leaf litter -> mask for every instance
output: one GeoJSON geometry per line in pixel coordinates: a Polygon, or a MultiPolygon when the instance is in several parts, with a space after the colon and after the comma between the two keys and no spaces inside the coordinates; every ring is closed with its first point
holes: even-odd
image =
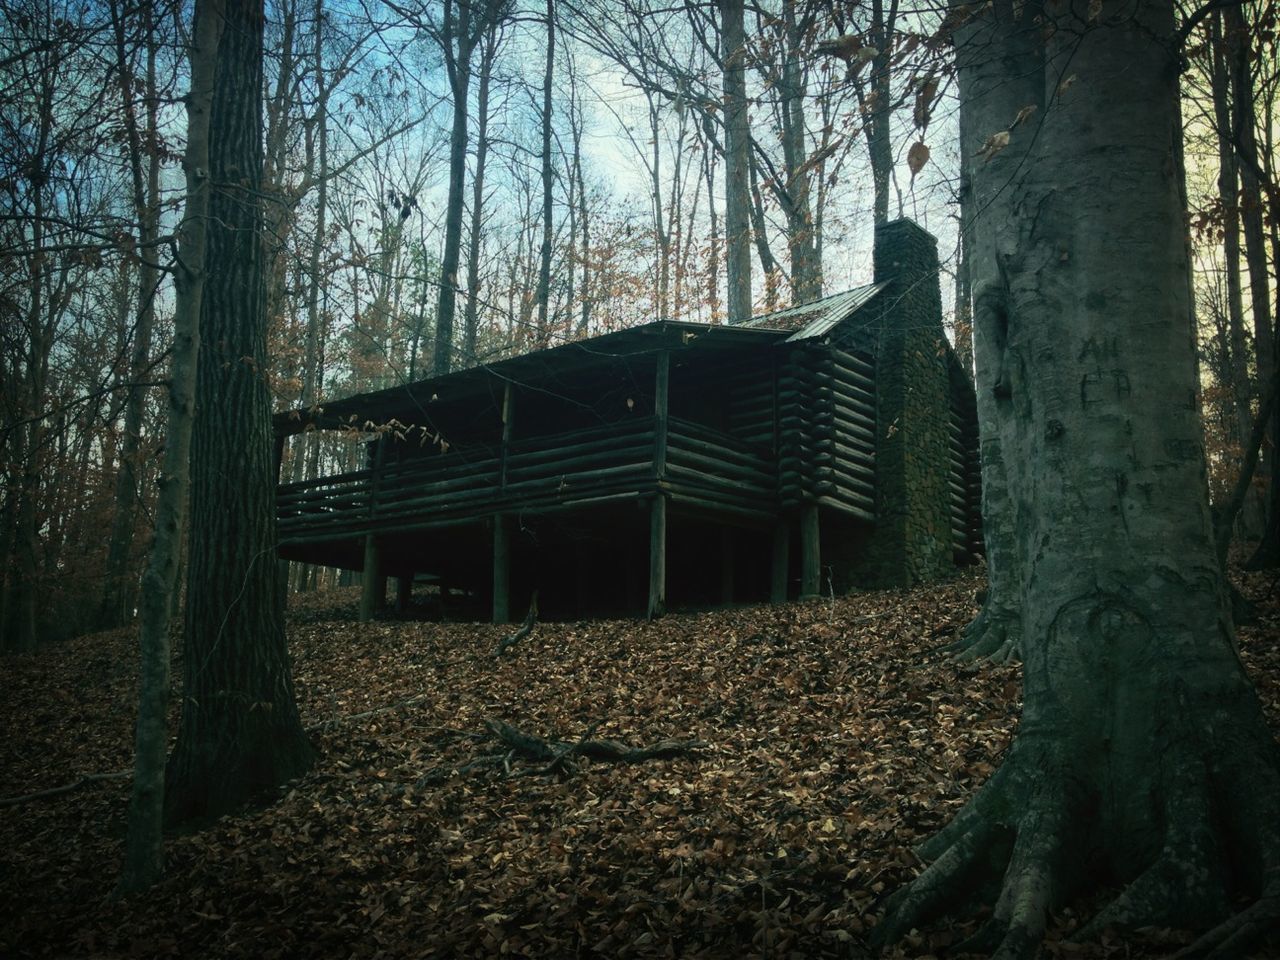
{"type": "MultiPolygon", "coordinates": [[[[509,626],[354,620],[354,591],[295,596],[289,627],[299,705],[321,754],[315,768],[267,803],[168,839],[165,880],[147,895],[115,902],[108,897],[121,861],[128,780],[91,782],[78,791],[0,810],[0,955],[7,957],[715,957],[804,958],[872,956],[865,942],[881,899],[920,868],[912,847],[943,825],[997,766],[1016,728],[1020,691],[1018,667],[952,664],[937,649],[973,616],[980,580],[966,577],[913,591],[872,592],[831,600],[670,615],[662,620],[542,623],[506,658],[492,657],[509,626]],[[629,762],[596,758],[576,745],[598,741],[620,748],[695,745],[629,762]],[[553,753],[522,752],[496,733],[506,728],[538,740],[553,753]]],[[[134,637],[123,630],[81,638],[7,663],[0,795],[25,794],[130,764],[136,682],[134,637]]],[[[1280,728],[1280,614],[1274,578],[1249,573],[1242,586],[1262,611],[1258,624],[1241,629],[1241,645],[1275,727],[1280,728]]],[[[1083,946],[1066,941],[1077,917],[1064,911],[1045,949],[1053,957],[1167,956],[1178,939],[1165,930],[1083,946]]],[[[910,936],[888,956],[935,957],[973,930],[961,925],[910,936]]]]}

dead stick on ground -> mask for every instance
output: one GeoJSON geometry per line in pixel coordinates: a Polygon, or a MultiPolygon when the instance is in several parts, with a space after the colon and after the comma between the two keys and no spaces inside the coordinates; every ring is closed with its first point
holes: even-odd
{"type": "Polygon", "coordinates": [[[485,721],[490,731],[504,743],[529,760],[554,761],[562,749],[571,749],[574,754],[611,762],[636,762],[652,759],[663,759],[695,753],[707,745],[697,740],[668,740],[642,747],[633,747],[615,740],[596,740],[584,739],[572,746],[558,741],[551,741],[524,732],[501,721],[489,719],[485,721]]]}
{"type": "Polygon", "coordinates": [[[30,793],[23,795],[0,798],[0,807],[16,806],[28,802],[52,797],[72,792],[94,782],[129,779],[134,772],[130,769],[106,773],[86,774],[76,781],[56,787],[30,793]]]}
{"type": "Polygon", "coordinates": [[[509,649],[513,647],[532,633],[537,619],[537,590],[532,592],[528,613],[524,622],[514,633],[500,641],[495,651],[495,657],[500,658],[509,649]]]}
{"type": "Polygon", "coordinates": [[[385,706],[354,714],[342,716],[336,716],[307,725],[304,729],[309,732],[343,723],[372,717],[412,705],[427,698],[431,694],[421,693],[385,706]]]}

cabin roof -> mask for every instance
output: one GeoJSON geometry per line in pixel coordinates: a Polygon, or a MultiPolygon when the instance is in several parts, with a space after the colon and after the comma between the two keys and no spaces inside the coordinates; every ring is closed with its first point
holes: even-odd
{"type": "Polygon", "coordinates": [[[663,350],[691,352],[798,341],[822,335],[857,311],[886,286],[874,283],[808,303],[757,316],[744,323],[730,325],[680,321],[656,321],[456,371],[443,375],[329,401],[310,409],[298,408],[277,413],[273,419],[276,435],[289,435],[315,428],[362,427],[366,420],[383,421],[421,409],[434,400],[457,399],[491,392],[495,379],[523,383],[534,382],[553,373],[557,377],[613,360],[636,358],[663,350]]]}
{"type": "Polygon", "coordinates": [[[887,286],[886,282],[869,284],[803,304],[757,316],[736,326],[740,329],[769,329],[791,332],[788,342],[800,341],[823,335],[848,318],[887,286]]]}

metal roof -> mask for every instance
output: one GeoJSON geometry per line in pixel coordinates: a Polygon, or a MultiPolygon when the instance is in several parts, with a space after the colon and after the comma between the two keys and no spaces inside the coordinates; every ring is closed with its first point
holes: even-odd
{"type": "Polygon", "coordinates": [[[778,330],[792,332],[787,342],[800,341],[823,335],[848,318],[888,285],[884,281],[856,288],[818,300],[755,317],[737,326],[741,328],[778,330]]]}
{"type": "Polygon", "coordinates": [[[338,426],[346,422],[368,418],[374,410],[384,419],[402,409],[411,411],[440,398],[454,399],[491,391],[495,381],[532,382],[551,373],[558,375],[615,361],[655,354],[660,350],[695,351],[718,347],[782,342],[785,331],[766,327],[734,326],[683,321],[657,321],[454,371],[448,374],[323,402],[313,409],[298,408],[275,413],[272,421],[277,435],[298,433],[312,426],[338,426]]]}
{"type": "Polygon", "coordinates": [[[669,349],[693,351],[726,346],[799,341],[823,335],[856,312],[887,285],[874,283],[815,301],[758,316],[744,323],[730,325],[680,321],[658,321],[571,342],[380,390],[328,401],[311,410],[299,409],[277,412],[273,419],[276,434],[293,434],[314,426],[333,426],[370,416],[372,410],[384,415],[402,409],[417,409],[437,398],[454,398],[491,391],[495,380],[533,381],[553,370],[560,373],[669,349]]]}

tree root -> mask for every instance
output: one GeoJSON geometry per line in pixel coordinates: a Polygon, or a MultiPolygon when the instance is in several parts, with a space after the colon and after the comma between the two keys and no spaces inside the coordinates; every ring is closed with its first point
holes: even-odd
{"type": "Polygon", "coordinates": [[[1280,931],[1280,882],[1275,882],[1269,891],[1243,911],[1231,917],[1209,931],[1174,956],[1174,960],[1230,960],[1247,956],[1249,952],[1280,931]]]}
{"type": "Polygon", "coordinates": [[[962,663],[983,660],[998,664],[1014,662],[1021,659],[1021,619],[1017,610],[992,598],[994,594],[988,594],[981,611],[962,631],[960,637],[941,648],[955,662],[962,663]]]}
{"type": "Polygon", "coordinates": [[[1051,911],[1063,898],[1069,820],[1064,791],[1050,788],[1047,783],[1014,776],[1000,780],[993,778],[949,827],[920,849],[922,854],[934,854],[941,845],[946,848],[921,875],[892,897],[886,905],[886,915],[872,935],[880,947],[895,942],[911,930],[931,924],[998,880],[1001,888],[991,917],[973,937],[954,948],[957,952],[987,952],[998,960],[1029,960],[1037,954],[1051,911]],[[1016,821],[1009,822],[996,814],[993,800],[1006,787],[1027,787],[1031,793],[1016,821]]]}
{"type": "MultiPolygon", "coordinates": [[[[916,851],[930,866],[886,901],[885,916],[872,934],[874,943],[886,947],[909,933],[974,906],[999,885],[991,916],[973,936],[951,948],[958,953],[983,953],[999,960],[1027,960],[1037,955],[1051,912],[1082,890],[1086,869],[1110,841],[1105,815],[1095,809],[1092,820],[1081,816],[1084,798],[1051,771],[1063,769],[1034,749],[1019,751],[1015,747],[1006,762],[954,820],[916,851]]],[[[1280,772],[1178,749],[1162,760],[1156,774],[1161,790],[1160,808],[1152,815],[1164,828],[1147,863],[1113,900],[1071,938],[1077,941],[1094,940],[1107,929],[1129,931],[1152,926],[1209,931],[1177,955],[1177,960],[1239,960],[1280,930],[1280,772]],[[1243,911],[1229,917],[1236,882],[1260,895],[1243,911]]]]}

